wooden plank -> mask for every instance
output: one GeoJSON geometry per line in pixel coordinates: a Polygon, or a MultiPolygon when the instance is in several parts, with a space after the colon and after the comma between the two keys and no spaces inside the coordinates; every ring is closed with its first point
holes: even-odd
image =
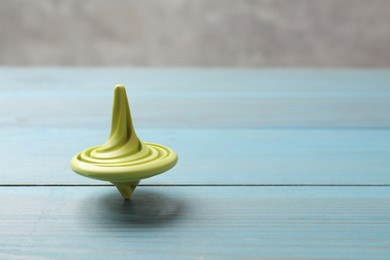
{"type": "Polygon", "coordinates": [[[138,127],[166,128],[181,127],[204,128],[287,127],[390,127],[390,70],[282,70],[176,69],[167,70],[159,69],[70,69],[60,68],[22,69],[2,68],[0,72],[0,126],[79,127],[105,127],[110,118],[111,108],[112,88],[116,83],[121,82],[127,85],[135,123],[138,127]]]}
{"type": "MultiPolygon", "coordinates": [[[[139,128],[138,135],[141,139],[167,145],[179,153],[179,164],[167,173],[142,181],[143,184],[312,184],[390,184],[390,130],[371,130],[293,129],[287,130],[253,129],[194,129],[149,129],[139,128]]],[[[92,146],[102,144],[107,138],[109,130],[94,129],[0,128],[1,143],[0,148],[1,184],[73,184],[104,183],[79,176],[70,170],[69,161],[75,153],[92,146]]]]}
{"type": "Polygon", "coordinates": [[[357,92],[374,93],[380,91],[390,92],[390,69],[339,69],[284,69],[226,68],[163,68],[95,67],[91,68],[83,67],[24,67],[0,67],[0,90],[6,92],[17,91],[21,92],[30,91],[44,91],[48,93],[67,90],[76,91],[91,91],[103,92],[110,91],[115,84],[121,83],[138,92],[175,92],[179,91],[193,92],[204,91],[236,93],[244,91],[245,92],[260,88],[267,93],[271,92],[276,93],[295,91],[306,93],[320,92],[329,93],[338,92],[336,93],[349,92],[352,88],[357,92]]]}
{"type": "Polygon", "coordinates": [[[337,259],[387,259],[390,255],[390,189],[386,187],[201,187],[141,187],[135,193],[132,201],[124,202],[116,191],[111,187],[0,187],[0,219],[0,259],[18,258],[79,258],[108,259],[129,257],[136,258],[176,259],[189,258],[257,258],[302,259],[306,258],[337,259]]]}

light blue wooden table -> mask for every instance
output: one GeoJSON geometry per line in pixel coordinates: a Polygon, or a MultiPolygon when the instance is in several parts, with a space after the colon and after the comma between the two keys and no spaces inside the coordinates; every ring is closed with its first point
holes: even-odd
{"type": "Polygon", "coordinates": [[[390,259],[390,70],[335,70],[177,69],[91,68],[0,68],[0,259],[84,258],[89,259],[132,258],[176,259],[253,258],[300,259],[309,258],[390,259]],[[178,165],[169,172],[143,181],[131,201],[125,202],[111,185],[77,176],[70,170],[69,159],[80,150],[105,142],[109,132],[113,85],[118,83],[126,84],[134,121],[138,134],[142,140],[165,144],[176,150],[180,157],[178,165]]]}

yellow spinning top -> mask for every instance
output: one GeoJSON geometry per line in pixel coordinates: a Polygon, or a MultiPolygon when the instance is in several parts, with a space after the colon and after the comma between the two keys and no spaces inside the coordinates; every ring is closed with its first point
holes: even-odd
{"type": "Polygon", "coordinates": [[[90,178],[112,182],[118,189],[125,199],[129,199],[141,179],[147,178],[164,172],[173,167],[177,162],[178,158],[176,153],[169,148],[162,145],[144,142],[139,139],[135,133],[130,112],[126,91],[123,85],[118,85],[115,87],[114,94],[111,131],[109,138],[104,145],[89,148],[79,153],[72,158],[71,163],[71,168],[77,173],[90,178]]]}

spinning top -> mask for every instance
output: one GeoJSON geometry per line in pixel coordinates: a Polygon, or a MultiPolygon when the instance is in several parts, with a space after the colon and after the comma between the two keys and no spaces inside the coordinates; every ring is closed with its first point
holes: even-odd
{"type": "Polygon", "coordinates": [[[138,138],[134,130],[125,88],[121,85],[116,85],[114,93],[111,132],[109,137],[104,145],[89,148],[79,153],[72,158],[71,163],[71,168],[77,173],[86,177],[110,182],[114,184],[125,199],[129,199],[137,186],[141,179],[147,178],[167,171],[175,165],[178,159],[177,154],[169,148],[158,144],[143,142],[138,138]]]}

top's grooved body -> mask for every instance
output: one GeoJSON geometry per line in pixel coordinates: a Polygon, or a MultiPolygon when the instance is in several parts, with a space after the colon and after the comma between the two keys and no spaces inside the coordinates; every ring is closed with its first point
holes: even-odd
{"type": "Polygon", "coordinates": [[[177,156],[175,152],[169,148],[158,144],[148,143],[142,142],[137,136],[134,129],[125,88],[121,85],[116,85],[114,93],[111,130],[109,138],[104,145],[89,148],[77,154],[71,161],[71,167],[75,172],[90,178],[108,181],[114,183],[133,183],[141,179],[150,177],[156,175],[172,168],[177,163],[177,156]]]}

